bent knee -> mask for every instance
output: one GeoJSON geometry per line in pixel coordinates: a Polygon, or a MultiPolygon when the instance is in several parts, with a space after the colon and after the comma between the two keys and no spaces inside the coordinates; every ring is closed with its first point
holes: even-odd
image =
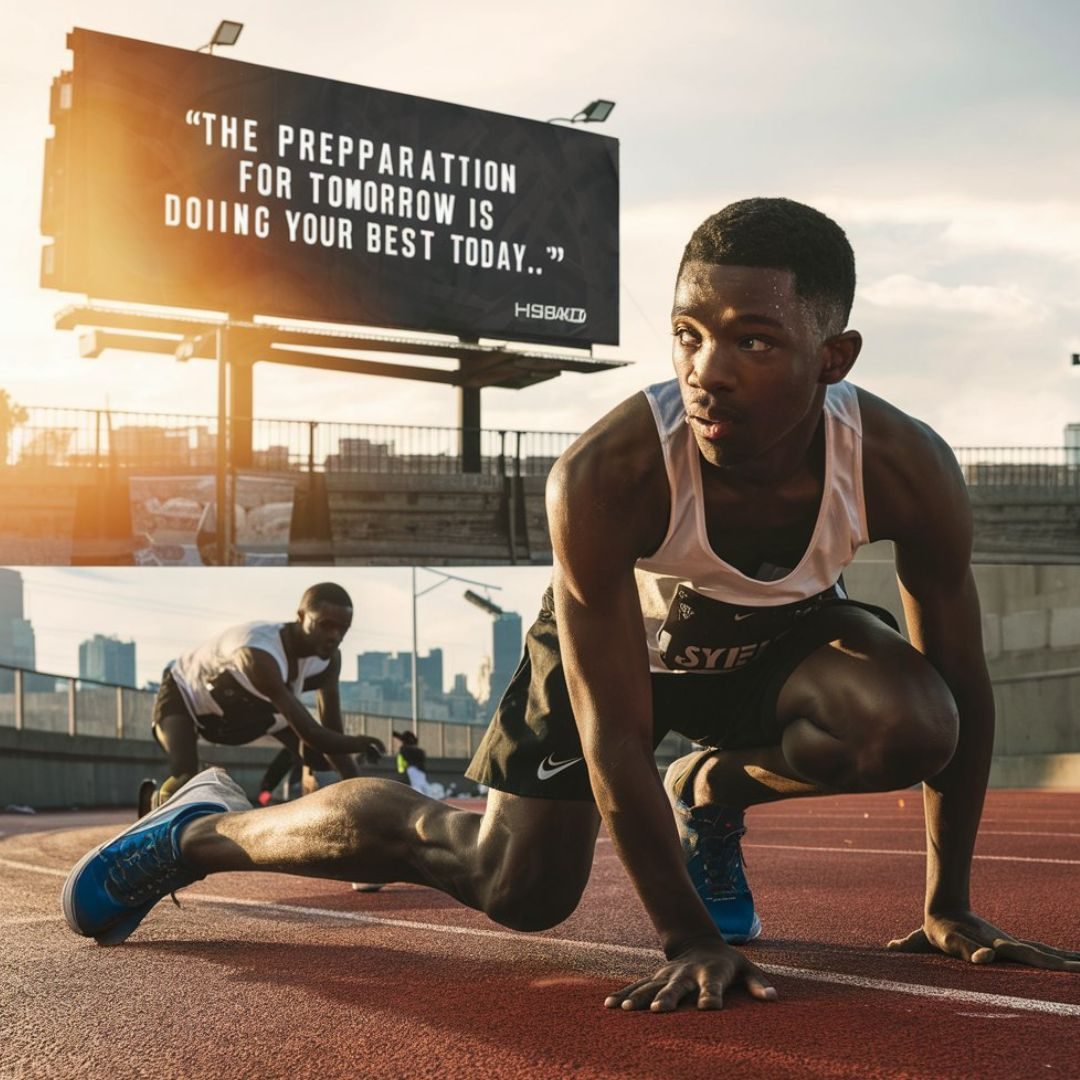
{"type": "Polygon", "coordinates": [[[531,843],[518,854],[511,844],[499,850],[497,858],[483,860],[489,865],[480,871],[484,877],[482,908],[495,921],[511,929],[530,932],[548,929],[565,920],[576,908],[588,878],[591,859],[572,860],[566,852],[547,854],[531,843]]]}
{"type": "Polygon", "coordinates": [[[565,920],[576,909],[583,889],[574,883],[553,883],[551,875],[542,880],[501,880],[491,889],[484,907],[485,913],[495,921],[508,928],[519,931],[534,932],[552,928],[565,920]]]}
{"type": "Polygon", "coordinates": [[[956,747],[959,731],[958,714],[952,696],[947,693],[924,697],[894,707],[884,716],[879,714],[870,728],[870,733],[855,752],[853,764],[858,788],[867,791],[890,790],[911,786],[939,773],[951,759],[956,747]]]}

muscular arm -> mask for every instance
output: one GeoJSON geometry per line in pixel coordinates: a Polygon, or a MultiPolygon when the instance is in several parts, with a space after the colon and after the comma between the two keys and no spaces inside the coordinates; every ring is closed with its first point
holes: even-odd
{"type": "Polygon", "coordinates": [[[934,436],[920,449],[925,458],[919,510],[896,532],[897,576],[911,640],[942,676],[955,699],[959,720],[958,744],[947,768],[924,783],[927,849],[926,913],[969,909],[970,866],[990,768],[995,728],[994,702],[983,651],[979,601],[970,565],[972,534],[971,514],[962,477],[950,451],[934,436]]]}
{"type": "Polygon", "coordinates": [[[548,484],[547,501],[555,564],[554,592],[560,647],[569,692],[597,805],[617,850],[656,929],[666,956],[673,961],[654,976],[657,994],[648,996],[654,1009],[674,1008],[681,998],[698,990],[700,1007],[717,1007],[723,989],[741,974],[757,996],[773,996],[765,981],[736,951],[725,945],[689,879],[653,754],[651,692],[647,651],[634,572],[635,559],[654,550],[664,535],[668,517],[667,486],[655,430],[644,398],[632,399],[581,439],[558,463],[548,484]]]}
{"type": "MultiPolygon", "coordinates": [[[[926,888],[923,927],[890,946],[911,951],[941,950],[969,961],[986,962],[1000,958],[1046,967],[1080,970],[1080,954],[1031,942],[1019,941],[973,914],[970,891],[971,862],[991,764],[995,722],[992,689],[983,652],[980,607],[971,567],[972,519],[963,476],[950,450],[936,434],[906,417],[883,415],[886,439],[893,452],[874,465],[869,454],[865,475],[873,539],[891,537],[895,541],[897,574],[911,641],[943,677],[955,701],[959,721],[957,747],[947,767],[923,783],[927,840],[926,888]]],[[[868,410],[871,428],[876,409],[868,410]]]]}
{"type": "Polygon", "coordinates": [[[245,648],[238,651],[234,659],[238,668],[249,680],[254,688],[267,697],[303,742],[326,755],[343,755],[366,752],[374,745],[382,752],[386,749],[379,740],[368,736],[351,736],[324,726],[315,720],[283,679],[276,660],[269,652],[255,648],[245,648]]]}
{"type": "MultiPolygon", "coordinates": [[[[334,655],[326,670],[304,685],[316,690],[316,702],[319,721],[326,729],[339,733],[343,733],[339,686],[341,666],[341,657],[339,652],[334,655]]],[[[359,777],[359,771],[352,757],[346,754],[327,754],[330,760],[343,779],[359,777]]]]}

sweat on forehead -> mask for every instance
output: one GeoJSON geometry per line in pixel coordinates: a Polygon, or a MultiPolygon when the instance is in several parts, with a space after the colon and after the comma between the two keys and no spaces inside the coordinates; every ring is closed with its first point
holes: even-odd
{"type": "Polygon", "coordinates": [[[760,324],[800,335],[804,331],[815,337],[831,335],[821,327],[818,313],[810,302],[796,294],[791,271],[755,267],[727,266],[692,261],[684,266],[676,282],[672,311],[673,326],[680,319],[688,317],[709,324],[736,321],[740,324],[760,324]]]}
{"type": "Polygon", "coordinates": [[[680,274],[691,262],[789,271],[793,275],[795,293],[808,303],[821,329],[828,334],[840,332],[847,323],[855,291],[855,267],[853,251],[842,229],[833,220],[813,208],[786,198],[752,198],[733,203],[703,221],[690,238],[680,264],[680,274]]]}

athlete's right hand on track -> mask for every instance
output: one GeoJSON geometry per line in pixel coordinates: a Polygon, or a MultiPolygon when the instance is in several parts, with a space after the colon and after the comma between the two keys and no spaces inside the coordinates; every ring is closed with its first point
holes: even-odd
{"type": "Polygon", "coordinates": [[[734,948],[719,940],[693,944],[667,962],[651,977],[626,986],[605,1000],[605,1007],[632,1010],[648,1008],[655,1012],[673,1011],[684,1001],[696,1002],[697,1008],[703,1010],[722,1009],[724,992],[733,985],[744,984],[752,996],[763,1001],[775,1000],[778,994],[760,969],[734,948]]]}

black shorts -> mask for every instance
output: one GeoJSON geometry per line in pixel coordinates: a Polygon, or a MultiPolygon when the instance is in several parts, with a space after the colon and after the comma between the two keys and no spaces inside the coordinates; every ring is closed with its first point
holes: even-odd
{"type": "Polygon", "coordinates": [[[300,742],[291,726],[268,732],[273,721],[232,716],[227,711],[223,714],[194,715],[173,676],[170,667],[164,671],[153,709],[152,732],[157,743],[162,746],[157,727],[165,717],[175,715],[186,716],[192,721],[198,736],[209,742],[221,745],[245,745],[268,733],[301,756],[304,763],[317,772],[334,768],[323,754],[300,742]]]}
{"type": "MultiPolygon", "coordinates": [[[[562,667],[551,589],[544,596],[540,613],[527,634],[523,656],[465,776],[494,789],[525,796],[583,801],[593,798],[562,667]]],[[[654,748],[671,730],[705,746],[732,749],[777,745],[783,732],[776,714],[780,690],[797,666],[817,648],[841,635],[856,611],[867,611],[898,633],[897,620],[886,609],[842,598],[828,598],[777,638],[760,658],[736,671],[719,674],[651,673],[654,748]]]]}

